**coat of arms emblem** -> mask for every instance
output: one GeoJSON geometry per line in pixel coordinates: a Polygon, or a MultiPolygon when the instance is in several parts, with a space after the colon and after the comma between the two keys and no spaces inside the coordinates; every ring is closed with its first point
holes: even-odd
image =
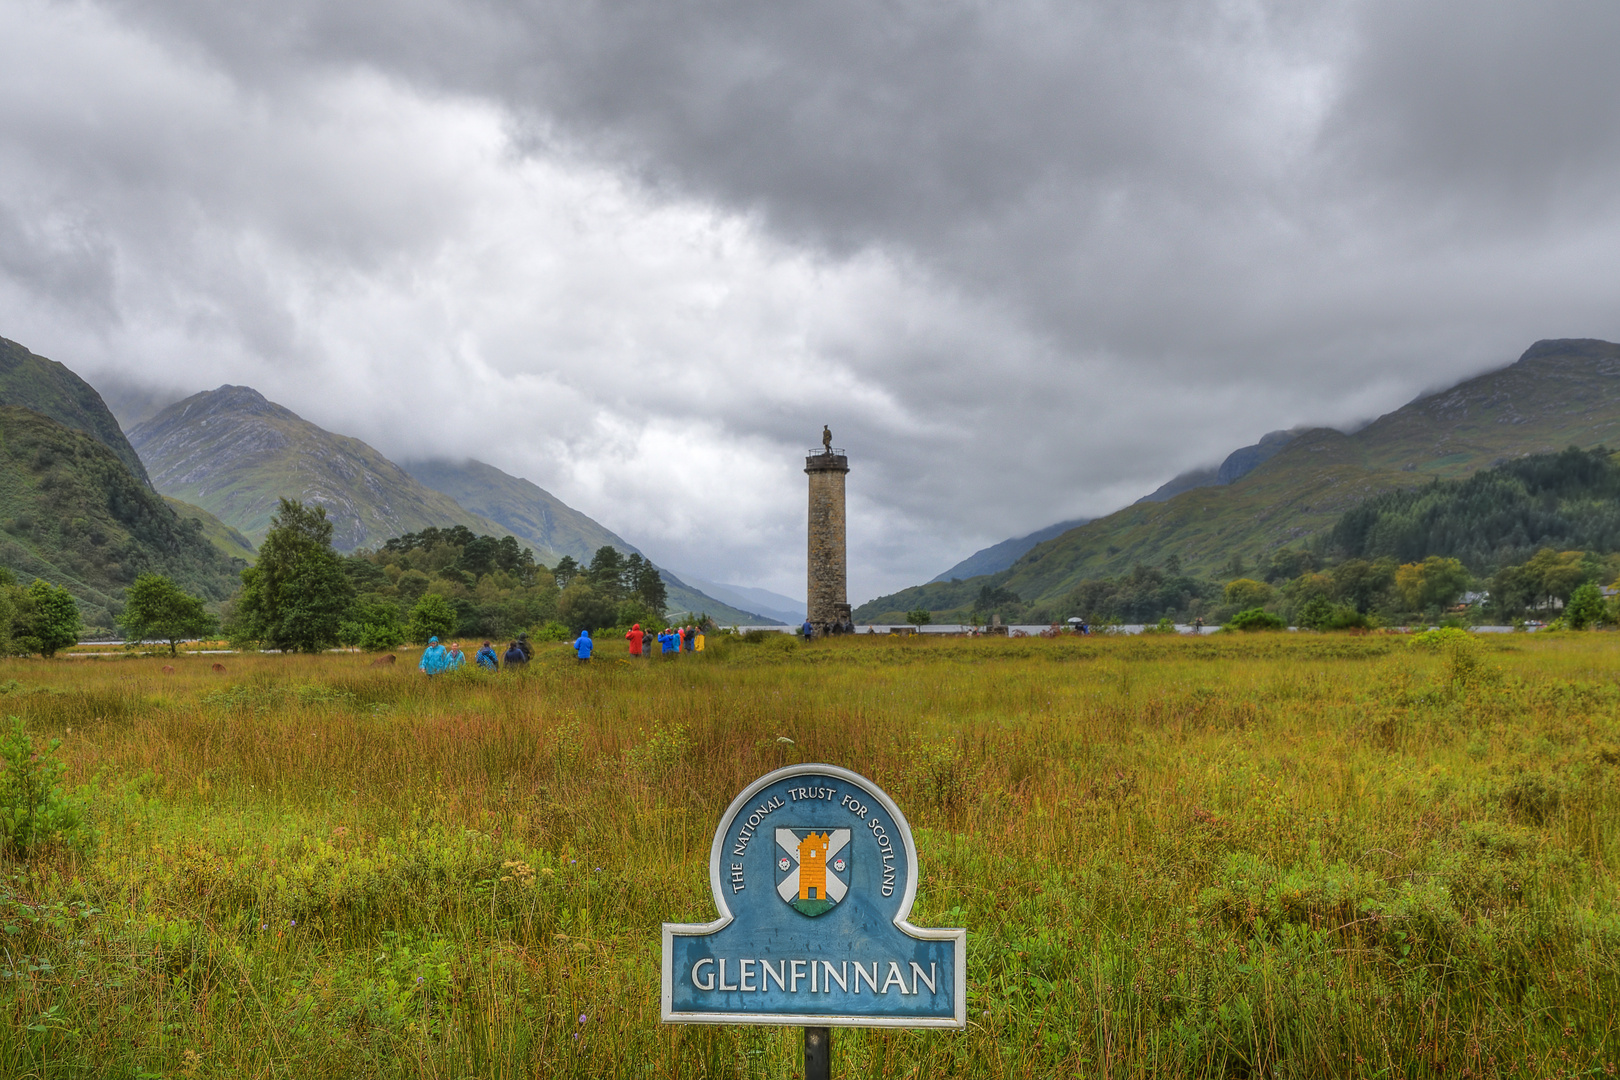
{"type": "Polygon", "coordinates": [[[852,834],[850,829],[833,829],[819,832],[813,829],[777,828],[775,834],[778,850],[776,854],[777,892],[784,902],[806,916],[819,916],[837,905],[848,892],[851,857],[849,846],[852,834]]]}

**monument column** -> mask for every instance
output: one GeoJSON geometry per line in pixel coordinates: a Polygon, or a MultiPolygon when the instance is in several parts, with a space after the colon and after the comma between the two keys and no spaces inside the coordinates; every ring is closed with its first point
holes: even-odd
{"type": "Polygon", "coordinates": [[[807,604],[808,620],[820,634],[850,618],[851,609],[847,599],[845,517],[845,478],[849,470],[844,451],[831,446],[830,432],[824,432],[822,449],[809,452],[804,471],[809,477],[807,604]]]}

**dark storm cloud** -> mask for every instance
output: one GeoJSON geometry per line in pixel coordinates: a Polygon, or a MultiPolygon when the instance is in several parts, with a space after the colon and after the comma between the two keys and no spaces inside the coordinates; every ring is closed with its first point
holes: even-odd
{"type": "Polygon", "coordinates": [[[0,100],[0,314],[96,357],[119,374],[140,355],[152,382],[181,387],[197,367],[264,384],[291,405],[397,453],[478,452],[489,435],[529,449],[499,462],[551,483],[673,563],[722,578],[721,564],[790,589],[802,509],[791,459],[827,420],[859,456],[853,538],[858,593],[925,578],[975,546],[1071,516],[1103,512],[1268,430],[1303,422],[1349,423],[1394,407],[1417,391],[1508,360],[1538,336],[1620,335],[1612,284],[1620,270],[1620,82],[1610,74],[1620,15],[1612,4],[1385,2],[849,2],[753,4],[692,0],[530,3],[121,0],[111,5],[0,4],[41,30],[0,100]],[[733,482],[640,464],[692,439],[730,455],[733,482]],[[389,396],[364,393],[381,372],[408,373],[389,396]]]}

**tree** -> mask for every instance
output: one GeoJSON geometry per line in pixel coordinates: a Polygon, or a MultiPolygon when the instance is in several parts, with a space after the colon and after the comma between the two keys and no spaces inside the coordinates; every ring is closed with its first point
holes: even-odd
{"type": "Polygon", "coordinates": [[[594,591],[610,602],[616,604],[624,599],[627,591],[623,575],[626,567],[624,558],[616,548],[605,544],[597,550],[585,575],[594,591]]]}
{"type": "Polygon", "coordinates": [[[1226,605],[1243,609],[1262,607],[1273,599],[1274,589],[1268,584],[1248,578],[1239,578],[1230,582],[1224,587],[1223,600],[1226,605]]]}
{"type": "Polygon", "coordinates": [[[1604,600],[1601,588],[1594,583],[1585,583],[1574,589],[1565,610],[1565,618],[1572,629],[1581,630],[1604,621],[1606,613],[1604,600]]]}
{"type": "Polygon", "coordinates": [[[431,637],[442,637],[451,633],[458,624],[459,616],[454,606],[444,597],[431,593],[421,597],[410,614],[410,632],[412,640],[425,645],[431,637]]]}
{"type": "Polygon", "coordinates": [[[559,589],[566,589],[581,570],[577,561],[570,556],[564,555],[558,562],[552,572],[556,584],[559,589]]]}
{"type": "Polygon", "coordinates": [[[306,507],[299,501],[282,498],[254,567],[243,571],[243,589],[237,611],[236,637],[258,641],[285,651],[319,652],[337,641],[340,625],[353,597],[353,588],[344,572],[342,562],[331,546],[333,527],[323,507],[306,507]]]}
{"type": "Polygon", "coordinates": [[[1297,608],[1295,618],[1299,626],[1313,630],[1323,630],[1329,627],[1335,612],[1335,605],[1324,596],[1316,595],[1307,600],[1297,608]]]}
{"type": "Polygon", "coordinates": [[[75,644],[82,627],[81,617],[72,595],[65,589],[36,578],[19,597],[13,632],[15,644],[30,653],[37,652],[51,658],[59,649],[75,644]]]}
{"type": "Polygon", "coordinates": [[[639,624],[650,628],[654,622],[662,622],[663,612],[655,612],[642,603],[639,598],[632,597],[619,605],[614,625],[627,626],[639,624]]]}
{"type": "Polygon", "coordinates": [[[155,638],[169,643],[172,655],[176,654],[178,641],[213,633],[217,627],[217,620],[205,610],[202,599],[189,595],[168,578],[156,573],[143,573],[126,589],[126,606],[119,621],[127,636],[134,641],[155,638]]]}
{"type": "Polygon", "coordinates": [[[649,561],[634,553],[627,561],[627,575],[634,595],[661,619],[668,606],[667,588],[657,568],[649,561]]]}
{"type": "Polygon", "coordinates": [[[393,603],[360,600],[354,603],[339,629],[339,642],[346,646],[356,646],[367,651],[380,651],[395,648],[407,640],[407,632],[397,607],[393,603]]]}
{"type": "Polygon", "coordinates": [[[1409,563],[1398,567],[1395,576],[1395,586],[1408,610],[1421,611],[1448,606],[1455,602],[1467,587],[1470,579],[1469,573],[1458,559],[1430,555],[1420,563],[1409,563]]]}
{"type": "Polygon", "coordinates": [[[582,579],[576,579],[561,594],[558,601],[559,618],[571,628],[593,630],[615,625],[617,614],[617,605],[599,593],[582,579]]]}
{"type": "Polygon", "coordinates": [[[920,627],[931,624],[932,618],[932,613],[929,609],[923,608],[918,608],[906,613],[906,619],[909,624],[915,625],[920,627]]]}

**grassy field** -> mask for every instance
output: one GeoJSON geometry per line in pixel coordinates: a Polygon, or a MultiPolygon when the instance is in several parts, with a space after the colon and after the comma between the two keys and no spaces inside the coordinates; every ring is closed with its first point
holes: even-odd
{"type": "Polygon", "coordinates": [[[715,820],[736,791],[769,769],[800,760],[843,764],[883,784],[913,821],[922,870],[914,923],[967,926],[971,1026],[963,1033],[835,1032],[834,1075],[852,1077],[1023,1076],[1486,1077],[1612,1075],[1619,1064],[1620,635],[1520,635],[1429,653],[1395,637],[1270,636],[1257,639],[874,640],[726,643],[676,663],[572,662],[559,647],[518,676],[421,679],[406,655],[390,670],[357,656],[299,657],[216,657],[120,658],[0,662],[0,696],[42,749],[54,737],[97,839],[80,853],[59,842],[0,864],[0,1077],[220,1077],[788,1077],[798,1069],[799,1030],[660,1026],[657,1003],[659,922],[711,919],[706,860],[715,820]]]}

